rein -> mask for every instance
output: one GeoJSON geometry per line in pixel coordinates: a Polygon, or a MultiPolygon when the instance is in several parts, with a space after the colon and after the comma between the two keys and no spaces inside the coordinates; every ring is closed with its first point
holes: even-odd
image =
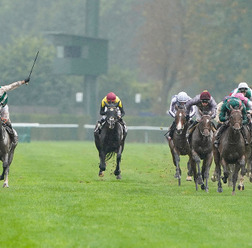
{"type": "Polygon", "coordinates": [[[200,133],[201,133],[202,136],[206,137],[210,136],[212,129],[211,116],[209,115],[202,115],[202,116],[198,124],[198,128],[200,133]],[[203,127],[203,123],[204,119],[208,119],[205,121],[210,122],[209,126],[204,125],[203,127]],[[205,135],[204,132],[204,130],[208,130],[209,131],[209,135],[205,135]]]}

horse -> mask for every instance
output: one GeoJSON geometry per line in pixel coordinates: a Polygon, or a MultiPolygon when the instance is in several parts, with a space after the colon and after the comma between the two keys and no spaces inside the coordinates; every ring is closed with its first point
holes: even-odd
{"type": "Polygon", "coordinates": [[[0,121],[0,159],[3,163],[3,171],[1,177],[0,175],[0,180],[4,180],[3,188],[7,188],[9,187],[8,178],[9,172],[9,168],[12,162],[14,156],[14,152],[16,147],[18,143],[12,144],[9,134],[6,129],[1,120],[0,121]]]}
{"type": "Polygon", "coordinates": [[[191,168],[190,164],[191,152],[189,144],[186,137],[187,130],[189,126],[190,122],[186,120],[186,112],[185,108],[180,107],[176,106],[176,111],[175,120],[176,128],[174,132],[173,138],[171,140],[166,134],[165,136],[168,142],[171,153],[172,154],[173,162],[176,168],[176,172],[174,176],[174,177],[178,179],[178,184],[180,187],[181,183],[181,171],[179,161],[180,163],[180,155],[188,155],[189,159],[187,163],[188,172],[187,181],[191,181],[190,168],[191,168]]]}
{"type": "Polygon", "coordinates": [[[107,109],[105,122],[102,127],[100,132],[94,132],[95,144],[97,149],[99,153],[99,157],[100,161],[99,166],[100,170],[99,171],[99,176],[102,177],[104,176],[104,172],[106,169],[106,162],[115,154],[117,154],[116,164],[116,168],[114,174],[117,179],[121,179],[121,172],[120,168],[121,156],[124,149],[125,138],[127,134],[124,129],[121,123],[117,113],[118,111],[118,107],[119,103],[115,104],[106,104],[107,109]]]}
{"type": "Polygon", "coordinates": [[[211,115],[207,114],[203,114],[199,109],[199,113],[201,114],[201,118],[199,122],[196,126],[194,131],[193,131],[190,143],[192,155],[191,160],[191,165],[194,177],[195,185],[198,191],[198,184],[201,185],[201,189],[207,192],[209,191],[208,183],[209,173],[210,168],[213,160],[213,154],[212,141],[214,132],[214,128],[211,119],[211,115]],[[203,160],[202,169],[200,166],[201,160],[203,160]],[[205,180],[205,185],[204,183],[205,180]]]}
{"type": "MultiPolygon", "coordinates": [[[[217,192],[223,192],[221,180],[222,177],[223,183],[227,183],[230,173],[232,173],[232,186],[233,188],[232,195],[235,195],[235,189],[239,171],[240,171],[242,179],[243,178],[246,173],[246,163],[250,155],[251,149],[249,145],[246,146],[243,136],[241,132],[242,124],[242,107],[235,109],[231,106],[230,107],[231,109],[229,121],[229,126],[224,130],[220,139],[220,143],[218,148],[214,147],[213,149],[215,165],[216,165],[216,171],[218,183],[218,187],[217,192]],[[221,177],[221,165],[222,166],[224,175],[225,176],[221,177]]],[[[250,143],[250,135],[248,134],[248,130],[244,127],[246,134],[249,139],[248,140],[250,143]]],[[[240,187],[242,187],[242,180],[240,182],[240,187]]]]}

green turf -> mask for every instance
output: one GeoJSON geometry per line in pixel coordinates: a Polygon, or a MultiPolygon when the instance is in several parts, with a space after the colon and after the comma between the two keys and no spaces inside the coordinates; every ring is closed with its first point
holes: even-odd
{"type": "Polygon", "coordinates": [[[217,183],[210,182],[209,194],[201,190],[196,193],[194,182],[186,182],[186,157],[182,157],[183,168],[182,183],[180,188],[173,176],[175,171],[167,144],[126,144],[121,166],[122,174],[122,180],[116,180],[113,171],[115,167],[114,160],[109,162],[104,178],[98,178],[98,154],[93,142],[33,142],[31,143],[20,143],[17,148],[14,160],[10,170],[9,183],[10,188],[0,188],[1,206],[0,214],[1,226],[0,247],[112,247],[220,247],[252,247],[252,238],[251,234],[252,222],[252,185],[246,178],[244,191],[237,191],[235,196],[230,195],[232,190],[228,185],[223,185],[223,193],[217,193],[217,183]]]}

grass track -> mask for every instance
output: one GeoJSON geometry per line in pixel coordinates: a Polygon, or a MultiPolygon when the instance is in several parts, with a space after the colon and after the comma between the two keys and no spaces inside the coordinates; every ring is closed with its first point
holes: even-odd
{"type": "Polygon", "coordinates": [[[0,247],[123,247],[215,247],[252,247],[252,238],[251,234],[252,222],[252,184],[245,180],[245,191],[241,192],[237,191],[235,196],[231,196],[232,189],[223,184],[223,194],[217,193],[217,183],[210,182],[210,192],[206,193],[200,190],[196,193],[194,183],[185,181],[186,173],[186,157],[182,157],[183,169],[182,185],[178,187],[177,180],[173,178],[175,171],[167,144],[126,144],[121,166],[122,174],[122,180],[116,180],[113,171],[115,167],[114,160],[109,162],[104,178],[98,178],[98,154],[93,142],[34,142],[19,144],[10,171],[9,182],[10,188],[6,189],[0,187],[1,207],[0,217],[2,221],[0,241],[0,247]]]}

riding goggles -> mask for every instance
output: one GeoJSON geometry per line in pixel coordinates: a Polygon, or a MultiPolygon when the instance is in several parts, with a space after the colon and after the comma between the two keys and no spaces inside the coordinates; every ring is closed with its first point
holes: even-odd
{"type": "Polygon", "coordinates": [[[209,103],[209,100],[207,99],[202,99],[201,102],[204,103],[209,103]]]}
{"type": "Polygon", "coordinates": [[[242,92],[246,92],[247,90],[247,88],[240,88],[239,91],[242,92]]]}

